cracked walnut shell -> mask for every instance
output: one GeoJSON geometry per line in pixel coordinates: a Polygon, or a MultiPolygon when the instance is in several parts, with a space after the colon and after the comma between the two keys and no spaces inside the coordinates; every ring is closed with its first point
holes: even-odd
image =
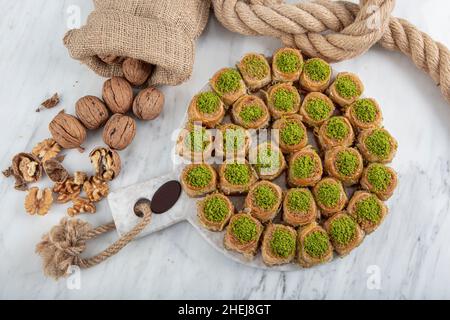
{"type": "Polygon", "coordinates": [[[39,143],[33,148],[32,153],[34,155],[39,158],[42,162],[45,162],[58,156],[59,153],[61,152],[62,148],[54,139],[50,138],[39,143]]]}
{"type": "Polygon", "coordinates": [[[114,113],[126,114],[131,108],[133,101],[133,90],[129,82],[123,78],[119,77],[113,77],[105,82],[103,88],[103,99],[110,110],[114,113]]]}
{"type": "Polygon", "coordinates": [[[67,114],[62,110],[49,124],[49,129],[52,136],[55,141],[64,148],[69,149],[74,149],[79,148],[85,140],[87,135],[85,127],[82,124],[77,118],[71,115],[67,114]]]}
{"type": "Polygon", "coordinates": [[[103,135],[103,139],[106,144],[113,149],[118,150],[122,150],[128,147],[132,142],[136,134],[136,124],[135,120],[128,116],[123,115],[119,114],[116,114],[111,117],[107,123],[104,128],[103,135]]]}
{"type": "Polygon", "coordinates": [[[109,117],[109,112],[105,104],[98,98],[94,96],[85,96],[78,100],[75,107],[76,109],[76,114],[78,118],[88,130],[95,130],[99,128],[105,124],[109,117]]]}
{"type": "Polygon", "coordinates": [[[90,154],[90,159],[95,171],[96,176],[100,177],[106,181],[110,181],[117,177],[121,170],[121,160],[119,154],[114,150],[107,148],[95,148],[90,154]]]}
{"type": "Polygon", "coordinates": [[[40,162],[38,158],[32,154],[24,153],[19,153],[14,157],[12,161],[12,165],[9,169],[4,172],[5,176],[8,177],[12,175],[16,181],[15,187],[17,190],[24,191],[28,189],[27,184],[32,183],[39,181],[42,175],[42,167],[40,162]]]}
{"type": "Polygon", "coordinates": [[[30,189],[28,194],[25,199],[25,206],[26,212],[32,215],[38,214],[39,215],[46,215],[49,211],[50,208],[53,203],[53,197],[51,189],[47,188],[42,190],[36,187],[30,189]]]}
{"type": "Polygon", "coordinates": [[[164,94],[159,90],[155,88],[151,87],[141,91],[137,96],[134,101],[133,106],[133,112],[139,120],[154,120],[159,116],[163,109],[165,101],[164,94]]]}
{"type": "Polygon", "coordinates": [[[74,199],[73,200],[73,205],[72,207],[67,209],[67,212],[70,217],[73,217],[83,213],[88,213],[92,214],[96,213],[96,208],[95,204],[94,204],[87,199],[83,198],[76,198],[74,199]]]}
{"type": "Polygon", "coordinates": [[[91,177],[90,179],[86,181],[83,185],[83,190],[91,202],[98,202],[105,198],[109,193],[109,188],[108,183],[104,181],[98,177],[91,177]]]}
{"type": "Polygon", "coordinates": [[[43,163],[43,167],[45,172],[52,182],[63,182],[69,177],[69,173],[68,172],[57,159],[51,159],[49,160],[48,160],[43,163]]]}

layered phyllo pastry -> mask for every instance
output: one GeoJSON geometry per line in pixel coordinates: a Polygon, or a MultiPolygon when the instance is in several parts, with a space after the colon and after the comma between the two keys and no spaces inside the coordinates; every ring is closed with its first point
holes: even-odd
{"type": "Polygon", "coordinates": [[[314,222],[318,215],[317,207],[314,199],[312,194],[310,190],[306,188],[292,188],[287,191],[284,198],[283,203],[283,221],[291,226],[296,227],[306,225],[314,222]]]}
{"type": "Polygon", "coordinates": [[[290,115],[297,114],[300,108],[301,103],[301,99],[300,95],[298,91],[295,87],[288,83],[281,83],[271,87],[267,93],[267,103],[270,113],[274,119],[278,119],[282,117],[290,115]]]}
{"type": "Polygon", "coordinates": [[[333,116],[322,124],[320,128],[316,133],[319,142],[322,149],[327,150],[339,146],[348,147],[354,144],[355,136],[354,131],[348,119],[342,116],[333,116]]]}
{"type": "Polygon", "coordinates": [[[360,245],[364,238],[364,233],[355,220],[345,212],[340,212],[330,218],[324,223],[324,227],[327,232],[328,233],[334,248],[338,254],[342,257],[348,254],[354,249],[360,245]]]}
{"type": "Polygon", "coordinates": [[[281,48],[274,53],[272,65],[273,75],[273,80],[283,82],[293,82],[298,81],[302,72],[304,61],[303,57],[299,50],[291,48],[281,48]]]}
{"type": "Polygon", "coordinates": [[[223,102],[228,106],[230,106],[237,100],[246,93],[246,86],[244,81],[240,73],[236,69],[230,68],[225,68],[218,71],[209,82],[213,90],[221,97],[223,102]]]}
{"type": "Polygon", "coordinates": [[[289,116],[283,117],[275,122],[272,127],[273,129],[278,130],[277,143],[278,141],[279,146],[283,153],[293,153],[298,151],[304,148],[308,143],[308,137],[307,130],[301,120],[301,116],[296,114],[289,116]]]}
{"type": "Polygon", "coordinates": [[[197,215],[200,222],[202,226],[211,231],[222,231],[228,223],[231,217],[234,212],[234,208],[233,204],[228,197],[222,194],[218,193],[213,194],[209,195],[197,203],[197,215]]]}
{"type": "Polygon", "coordinates": [[[350,200],[347,209],[348,214],[355,219],[359,225],[366,234],[369,234],[376,230],[382,223],[388,212],[388,208],[383,202],[379,200],[377,196],[368,192],[362,191],[357,191],[350,200]]]}
{"type": "Polygon", "coordinates": [[[319,58],[314,58],[307,60],[304,64],[303,71],[300,77],[300,84],[302,88],[308,91],[321,92],[325,91],[329,87],[331,79],[332,73],[332,69],[330,65],[325,61],[319,58]]]}
{"type": "Polygon", "coordinates": [[[254,184],[250,189],[245,201],[244,205],[246,209],[253,216],[259,220],[264,223],[273,220],[280,210],[282,201],[283,195],[282,189],[277,185],[271,182],[267,181],[261,181],[254,184]]]}
{"type": "Polygon", "coordinates": [[[389,199],[393,194],[397,186],[398,182],[398,178],[396,172],[391,168],[383,164],[377,163],[371,163],[364,171],[361,180],[361,185],[364,189],[369,191],[377,195],[380,199],[384,201],[389,199]]]}
{"type": "Polygon", "coordinates": [[[344,107],[353,103],[363,94],[364,90],[364,86],[360,79],[356,74],[344,72],[338,74],[334,82],[329,89],[329,95],[332,100],[337,104],[342,107],[344,107]]]}
{"type": "Polygon", "coordinates": [[[326,231],[315,222],[314,222],[299,229],[298,234],[297,249],[298,247],[298,261],[301,266],[307,268],[331,261],[333,257],[333,248],[328,235],[326,231]]]}
{"type": "Polygon", "coordinates": [[[268,85],[272,80],[271,69],[269,64],[267,60],[263,55],[255,53],[250,53],[245,55],[237,65],[237,69],[238,68],[248,88],[252,91],[260,89],[268,85]]]}
{"type": "Polygon", "coordinates": [[[259,220],[246,213],[239,213],[231,217],[229,224],[226,229],[226,232],[224,238],[224,245],[226,249],[238,252],[242,254],[249,259],[252,259],[255,255],[258,249],[260,238],[264,228],[259,220]]]}
{"type": "Polygon", "coordinates": [[[224,159],[228,162],[232,162],[239,159],[244,159],[248,153],[251,142],[251,137],[248,131],[242,127],[231,123],[227,123],[218,127],[218,129],[215,141],[215,152],[217,157],[224,159]]]}
{"type": "Polygon", "coordinates": [[[342,211],[347,203],[348,199],[342,184],[340,181],[334,178],[323,178],[320,182],[316,184],[313,190],[314,197],[317,205],[320,209],[322,217],[328,217],[338,212],[342,211]]]}
{"type": "Polygon", "coordinates": [[[202,92],[194,97],[191,102],[188,109],[188,113],[189,121],[193,123],[196,122],[201,122],[205,127],[210,128],[214,128],[221,123],[224,117],[225,113],[225,108],[223,103],[218,95],[214,92],[202,92]]]}
{"type": "Polygon", "coordinates": [[[359,130],[375,129],[381,126],[383,119],[382,113],[380,108],[376,100],[369,98],[364,99],[359,99],[351,105],[346,109],[345,116],[349,119],[353,126],[359,130]]]}
{"type": "Polygon", "coordinates": [[[382,128],[375,129],[371,129],[362,131],[359,135],[358,140],[358,147],[361,153],[365,159],[369,162],[388,163],[392,161],[397,151],[398,144],[395,138],[386,130],[382,128]]]}
{"type": "Polygon", "coordinates": [[[308,187],[316,185],[320,180],[322,176],[323,172],[323,168],[321,159],[317,153],[311,146],[308,146],[303,149],[290,156],[288,169],[287,180],[289,186],[294,187],[308,187]]]}
{"type": "Polygon", "coordinates": [[[305,97],[300,110],[300,115],[302,116],[302,120],[310,127],[319,127],[326,121],[331,118],[335,110],[334,103],[325,95],[319,92],[311,92],[305,97]]]}
{"type": "Polygon", "coordinates": [[[213,137],[210,131],[205,128],[201,126],[193,125],[188,125],[187,128],[182,130],[177,142],[176,149],[177,147],[177,153],[185,159],[194,163],[198,163],[205,162],[212,157],[212,152],[214,148],[213,137]]]}
{"type": "Polygon", "coordinates": [[[193,197],[200,197],[213,192],[217,190],[217,174],[214,168],[207,164],[192,164],[185,167],[181,175],[181,184],[184,190],[188,196],[193,197]]]}
{"type": "Polygon", "coordinates": [[[232,109],[232,117],[235,123],[247,129],[256,129],[265,128],[268,126],[270,119],[270,115],[267,107],[263,100],[256,96],[252,95],[244,95],[235,102],[232,109]]]}
{"type": "Polygon", "coordinates": [[[257,175],[250,164],[246,161],[243,163],[225,163],[219,166],[220,188],[225,195],[232,195],[247,194],[250,188],[258,179],[257,175]]]}
{"type": "Polygon", "coordinates": [[[269,224],[264,231],[262,245],[262,258],[265,264],[269,266],[280,265],[290,263],[294,259],[296,252],[296,242],[297,234],[296,230],[291,227],[279,224],[269,224]]]}
{"type": "Polygon", "coordinates": [[[250,162],[252,163],[254,168],[257,173],[259,178],[263,180],[273,180],[279,177],[283,173],[287,166],[286,161],[281,151],[274,143],[270,142],[263,142],[258,145],[254,148],[250,150],[249,155],[250,162]]]}
{"type": "Polygon", "coordinates": [[[325,154],[324,166],[326,171],[330,176],[335,178],[339,180],[346,186],[351,186],[358,183],[362,174],[364,167],[363,159],[361,155],[357,149],[348,147],[335,147],[335,148],[328,150],[325,154]]]}

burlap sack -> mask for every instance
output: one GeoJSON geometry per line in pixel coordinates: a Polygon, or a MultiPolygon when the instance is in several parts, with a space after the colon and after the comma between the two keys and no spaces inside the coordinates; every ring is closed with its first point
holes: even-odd
{"type": "Polygon", "coordinates": [[[95,9],[88,18],[87,24],[81,28],[69,31],[64,38],[64,43],[73,58],[81,61],[98,74],[105,77],[122,76],[121,65],[108,65],[101,60],[99,56],[111,55],[136,58],[155,65],[156,69],[149,81],[151,85],[165,84],[170,85],[177,85],[187,80],[191,75],[193,66],[195,49],[195,40],[199,37],[206,25],[209,16],[210,0],[94,0],[95,9]]]}

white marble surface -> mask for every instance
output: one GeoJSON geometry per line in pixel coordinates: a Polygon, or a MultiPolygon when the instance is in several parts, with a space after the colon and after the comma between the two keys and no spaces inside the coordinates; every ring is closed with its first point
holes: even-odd
{"type": "MultiPolygon", "coordinates": [[[[139,298],[274,298],[278,299],[369,298],[450,298],[450,251],[447,246],[450,239],[450,107],[441,97],[440,93],[426,75],[416,70],[408,60],[401,55],[376,48],[358,59],[340,64],[336,67],[358,73],[366,84],[367,94],[376,97],[383,107],[386,125],[399,140],[400,148],[394,164],[400,175],[400,187],[389,204],[391,213],[381,228],[348,257],[318,268],[290,273],[257,270],[234,263],[211,248],[186,222],[133,243],[112,259],[95,268],[81,273],[81,286],[79,290],[71,290],[66,281],[55,282],[42,276],[40,260],[34,253],[34,247],[44,233],[64,216],[63,206],[43,218],[27,216],[23,208],[24,194],[13,190],[13,181],[0,178],[0,298],[62,299],[139,298]],[[370,273],[379,273],[380,287],[374,288],[370,273]]],[[[35,143],[48,136],[47,125],[57,110],[36,114],[33,110],[43,98],[57,91],[62,94],[62,106],[70,112],[77,98],[87,94],[99,95],[103,80],[69,58],[61,40],[67,28],[69,7],[78,5],[84,20],[92,6],[89,0],[58,1],[50,0],[30,0],[14,1],[0,0],[4,13],[0,23],[0,70],[1,74],[0,109],[0,163],[4,168],[15,153],[32,148],[35,143]]],[[[274,39],[243,37],[226,31],[213,18],[199,42],[193,77],[188,83],[175,88],[164,88],[167,98],[166,108],[161,118],[151,123],[140,123],[135,143],[123,153],[124,172],[113,184],[113,188],[130,185],[167,172],[171,167],[169,146],[165,140],[180,122],[189,99],[205,82],[213,71],[233,63],[247,51],[258,51],[269,54],[280,44],[274,39]]],[[[409,19],[437,39],[450,45],[450,2],[441,0],[397,1],[396,15],[409,19]]],[[[70,170],[91,168],[86,155],[70,152],[66,164],[70,170]]],[[[95,225],[111,221],[111,215],[105,202],[96,215],[85,218],[95,225]]],[[[116,235],[110,234],[91,244],[87,253],[95,253],[114,240],[116,235]]],[[[100,143],[100,134],[93,134],[86,147],[91,148],[100,143]]]]}

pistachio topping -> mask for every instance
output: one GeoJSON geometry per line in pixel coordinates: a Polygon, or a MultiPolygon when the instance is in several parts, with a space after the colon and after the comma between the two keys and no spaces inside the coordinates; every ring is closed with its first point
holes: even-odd
{"type": "Polygon", "coordinates": [[[251,174],[249,166],[245,164],[232,163],[234,164],[227,164],[225,170],[225,179],[230,183],[234,185],[244,185],[248,183],[249,183],[251,174]]]}
{"type": "Polygon", "coordinates": [[[343,151],[341,151],[337,154],[336,161],[336,166],[339,173],[345,176],[350,176],[354,174],[357,170],[360,164],[360,162],[358,156],[352,152],[347,150],[343,151]]]}
{"type": "Polygon", "coordinates": [[[295,160],[292,166],[294,176],[297,178],[303,179],[311,177],[314,173],[316,169],[316,165],[315,161],[313,157],[309,155],[303,155],[295,160]]]}
{"type": "Polygon", "coordinates": [[[246,73],[251,77],[260,80],[267,76],[269,74],[270,70],[266,60],[262,57],[255,55],[247,55],[243,60],[243,67],[246,73]]]}
{"type": "Polygon", "coordinates": [[[192,168],[187,174],[187,183],[191,186],[199,188],[203,188],[205,187],[211,182],[212,178],[212,174],[210,170],[207,166],[203,165],[199,165],[192,168]]]}
{"type": "Polygon", "coordinates": [[[213,114],[218,110],[220,103],[220,98],[216,93],[210,92],[206,92],[199,94],[199,95],[197,99],[197,107],[199,111],[205,114],[213,114]]]}
{"type": "Polygon", "coordinates": [[[341,197],[341,189],[338,183],[325,182],[327,183],[322,183],[319,187],[317,193],[317,201],[321,203],[323,205],[329,208],[333,208],[334,207],[338,204],[341,197]]]}
{"type": "Polygon", "coordinates": [[[330,229],[330,235],[333,240],[340,245],[344,246],[349,244],[356,236],[357,226],[356,222],[350,217],[346,215],[344,215],[335,219],[331,222],[330,229]]]}
{"type": "Polygon", "coordinates": [[[329,249],[330,244],[328,234],[323,231],[313,231],[306,236],[304,242],[304,249],[307,254],[312,257],[319,259],[324,257],[327,253],[329,249]]]}
{"type": "Polygon", "coordinates": [[[289,209],[290,210],[299,213],[303,213],[308,212],[311,206],[312,201],[313,201],[311,193],[308,190],[304,189],[293,189],[289,192],[287,204],[289,209]]]}
{"type": "Polygon", "coordinates": [[[365,144],[369,152],[383,159],[388,157],[392,150],[391,141],[392,143],[391,137],[388,132],[382,129],[377,129],[372,132],[365,140],[365,144]]]}
{"type": "Polygon", "coordinates": [[[344,139],[349,135],[350,129],[348,125],[342,118],[343,117],[334,117],[330,119],[326,125],[326,133],[329,138],[340,141],[344,139]]]}
{"type": "Polygon", "coordinates": [[[286,73],[293,73],[299,71],[302,67],[302,62],[299,57],[298,55],[293,52],[289,51],[286,51],[282,52],[276,56],[276,65],[281,72],[286,73]]]}
{"type": "Polygon", "coordinates": [[[275,255],[283,258],[287,258],[295,252],[296,242],[295,236],[288,231],[281,228],[275,228],[270,241],[270,246],[272,251],[275,255]]]}
{"type": "Polygon", "coordinates": [[[375,191],[378,192],[386,191],[392,182],[392,175],[388,168],[388,167],[385,166],[380,164],[373,164],[368,168],[367,178],[369,182],[372,186],[375,191]]]}
{"type": "Polygon", "coordinates": [[[243,244],[248,243],[256,239],[258,232],[258,227],[255,221],[253,221],[250,217],[246,216],[241,216],[232,222],[231,230],[235,238],[239,239],[239,242],[243,244]]]}
{"type": "Polygon", "coordinates": [[[260,119],[264,116],[264,110],[259,105],[255,104],[256,105],[248,105],[243,107],[239,115],[242,120],[246,123],[251,123],[259,120],[260,119]]]}
{"type": "Polygon", "coordinates": [[[377,108],[371,99],[360,99],[355,103],[353,107],[354,113],[357,119],[362,122],[365,123],[371,123],[375,121],[377,116],[377,108]]]}
{"type": "Polygon", "coordinates": [[[294,110],[295,103],[297,102],[297,98],[295,93],[293,91],[286,88],[278,88],[273,95],[272,99],[275,109],[280,110],[278,111],[290,112],[294,110]]]}
{"type": "Polygon", "coordinates": [[[204,212],[204,215],[207,220],[212,222],[219,223],[223,221],[225,219],[229,212],[229,208],[227,202],[222,198],[218,196],[214,196],[205,200],[203,212],[204,212]]]}
{"type": "Polygon", "coordinates": [[[294,121],[288,121],[282,128],[280,131],[280,135],[281,139],[282,142],[287,145],[292,146],[299,144],[304,138],[306,134],[305,130],[296,122],[294,121]]]}
{"type": "Polygon", "coordinates": [[[341,76],[336,79],[336,84],[335,82],[336,89],[339,95],[344,98],[346,99],[350,99],[360,95],[361,93],[360,89],[353,79],[350,76],[346,75],[345,76],[341,76]]]}
{"type": "Polygon", "coordinates": [[[332,109],[332,108],[324,99],[316,98],[312,98],[314,99],[309,99],[306,104],[305,109],[309,117],[315,121],[322,121],[326,119],[329,115],[332,109]]]}
{"type": "Polygon", "coordinates": [[[260,185],[254,190],[253,195],[253,203],[258,207],[265,210],[269,210],[273,208],[277,202],[278,200],[277,193],[270,186],[264,185],[260,185]]]}
{"type": "Polygon", "coordinates": [[[366,221],[373,223],[379,223],[381,219],[382,208],[376,196],[373,195],[361,200],[356,203],[355,208],[356,216],[359,222],[366,221]]]}
{"type": "Polygon", "coordinates": [[[331,73],[331,66],[321,59],[317,58],[312,58],[314,59],[307,60],[305,63],[304,68],[304,72],[307,74],[308,78],[312,80],[312,81],[319,82],[327,80],[330,77],[331,73]]]}
{"type": "Polygon", "coordinates": [[[238,71],[234,69],[227,69],[221,73],[216,82],[216,88],[219,92],[220,94],[224,94],[231,93],[237,91],[240,87],[242,78],[238,71]]]}

